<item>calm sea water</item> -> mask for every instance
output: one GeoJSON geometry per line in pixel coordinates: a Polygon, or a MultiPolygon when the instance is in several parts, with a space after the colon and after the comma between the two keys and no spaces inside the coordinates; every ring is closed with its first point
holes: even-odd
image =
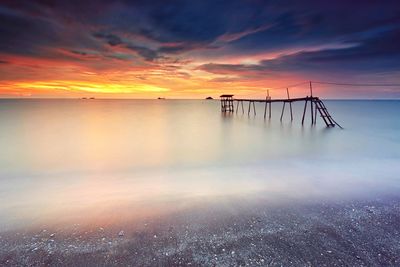
{"type": "Polygon", "coordinates": [[[294,121],[290,122],[289,113],[285,114],[283,122],[279,121],[281,104],[273,105],[272,120],[263,120],[263,105],[257,105],[257,115],[242,113],[225,116],[221,115],[218,101],[186,100],[0,100],[0,226],[2,230],[33,226],[37,224],[75,222],[137,220],[150,216],[173,213],[199,202],[220,203],[227,199],[268,203],[285,203],[307,201],[340,201],[350,198],[371,198],[400,192],[400,101],[325,101],[330,113],[345,129],[325,128],[321,120],[313,128],[308,120],[301,126],[302,104],[294,104],[294,121]]]}

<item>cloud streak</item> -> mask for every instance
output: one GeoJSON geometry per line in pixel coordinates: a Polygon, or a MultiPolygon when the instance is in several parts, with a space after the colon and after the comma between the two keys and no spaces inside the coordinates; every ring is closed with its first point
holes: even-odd
{"type": "MultiPolygon", "coordinates": [[[[316,77],[339,77],[343,80],[366,76],[377,79],[384,79],[390,82],[397,82],[400,65],[400,51],[398,47],[400,32],[400,7],[396,1],[389,0],[384,3],[372,1],[336,1],[330,3],[312,0],[302,2],[285,0],[279,2],[224,0],[191,2],[180,0],[166,2],[161,0],[149,1],[9,1],[5,0],[0,5],[0,82],[9,85],[24,80],[30,83],[60,79],[60,74],[64,82],[97,82],[126,84],[132,82],[165,88],[174,96],[193,97],[198,89],[199,95],[212,89],[225,88],[227,82],[232,90],[253,90],[259,86],[261,92],[263,83],[283,83],[289,80],[316,77]],[[92,73],[89,78],[85,73],[92,73]]],[[[113,87],[117,92],[124,92],[117,84],[113,87]]]]}

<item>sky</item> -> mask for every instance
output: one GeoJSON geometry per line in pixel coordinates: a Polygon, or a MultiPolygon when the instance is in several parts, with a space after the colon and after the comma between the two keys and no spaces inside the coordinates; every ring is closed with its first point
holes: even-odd
{"type": "MultiPolygon", "coordinates": [[[[301,1],[215,0],[169,1],[165,0],[139,1],[121,1],[83,0],[57,1],[45,0],[37,1],[1,0],[0,5],[0,98],[32,98],[96,97],[101,98],[203,98],[208,96],[217,97],[223,93],[232,93],[239,97],[264,97],[268,89],[272,98],[286,95],[285,87],[307,81],[317,81],[364,84],[400,84],[400,5],[398,1],[370,1],[366,0],[342,1],[307,0],[301,1]]],[[[400,98],[400,86],[358,86],[330,85],[314,83],[314,93],[327,98],[400,98]]],[[[309,95],[308,84],[289,87],[291,97],[309,95]]]]}

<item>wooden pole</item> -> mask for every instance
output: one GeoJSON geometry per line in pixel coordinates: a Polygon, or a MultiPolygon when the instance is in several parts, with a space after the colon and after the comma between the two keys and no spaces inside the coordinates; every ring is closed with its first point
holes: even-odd
{"type": "MultiPolygon", "coordinates": [[[[269,102],[269,120],[271,117],[271,104],[273,103],[269,102]]],[[[267,90],[267,94],[268,100],[271,100],[271,98],[269,94],[269,90],[267,90]]]]}
{"type": "Polygon", "coordinates": [[[267,103],[268,97],[266,97],[265,107],[264,112],[264,120],[266,118],[266,114],[268,102],[267,103]]]}
{"type": "Polygon", "coordinates": [[[239,101],[237,101],[236,113],[237,115],[239,105],[239,101]]]}
{"type": "Polygon", "coordinates": [[[305,102],[304,109],[302,117],[302,126],[304,123],[305,116],[307,107],[308,102],[307,104],[308,100],[306,98],[305,102]]]}
{"type": "Polygon", "coordinates": [[[248,116],[250,113],[251,101],[249,101],[248,112],[248,116]]]}
{"type": "Polygon", "coordinates": [[[315,104],[315,108],[314,119],[314,123],[316,126],[317,118],[317,109],[318,107],[316,102],[314,100],[315,104]]]}
{"type": "Polygon", "coordinates": [[[253,105],[254,115],[256,115],[256,113],[255,102],[253,100],[253,105]]]}
{"type": "Polygon", "coordinates": [[[243,101],[241,101],[242,113],[243,114],[244,114],[244,110],[243,101]]]}
{"type": "Polygon", "coordinates": [[[313,103],[313,99],[312,84],[310,80],[310,87],[311,99],[311,103],[310,101],[311,105],[311,124],[314,124],[314,113],[313,108],[314,110],[313,103]]]}
{"type": "MultiPolygon", "coordinates": [[[[291,117],[291,121],[293,121],[293,115],[292,108],[292,104],[293,103],[289,102],[290,110],[291,117]]],[[[290,99],[290,97],[288,87],[287,89],[287,95],[289,101],[290,99]]]]}
{"type": "Polygon", "coordinates": [[[271,119],[271,107],[272,103],[270,101],[269,103],[269,119],[271,119]]]}
{"type": "Polygon", "coordinates": [[[282,113],[281,114],[280,121],[282,121],[283,116],[286,102],[283,102],[282,113]]]}

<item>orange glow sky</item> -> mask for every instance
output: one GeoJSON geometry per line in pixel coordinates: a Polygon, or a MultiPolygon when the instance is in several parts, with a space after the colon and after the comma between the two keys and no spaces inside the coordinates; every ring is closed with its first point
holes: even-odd
{"type": "MultiPolygon", "coordinates": [[[[134,4],[124,1],[109,3],[99,3],[92,1],[79,5],[61,1],[57,4],[32,1],[28,5],[5,1],[0,7],[0,33],[2,40],[0,47],[0,97],[10,98],[21,97],[66,98],[86,97],[109,98],[203,98],[209,96],[217,97],[222,93],[231,93],[240,96],[264,97],[268,88],[272,97],[284,97],[286,93],[282,87],[310,80],[315,80],[363,83],[400,83],[399,66],[400,51],[391,43],[398,39],[400,26],[396,19],[398,7],[367,4],[358,10],[363,21],[357,16],[349,13],[350,6],[337,4],[334,11],[344,20],[339,22],[332,16],[330,6],[314,5],[311,13],[302,5],[276,5],[255,1],[251,4],[240,1],[232,1],[210,6],[207,1],[190,5],[179,2],[167,4],[156,1],[151,4],[134,4]],[[367,15],[372,8],[380,16],[367,15]]],[[[319,85],[314,90],[319,96],[330,98],[391,98],[400,96],[398,87],[383,88],[375,87],[353,88],[319,85]]],[[[290,88],[292,96],[303,96],[309,94],[307,85],[290,88]]]]}

